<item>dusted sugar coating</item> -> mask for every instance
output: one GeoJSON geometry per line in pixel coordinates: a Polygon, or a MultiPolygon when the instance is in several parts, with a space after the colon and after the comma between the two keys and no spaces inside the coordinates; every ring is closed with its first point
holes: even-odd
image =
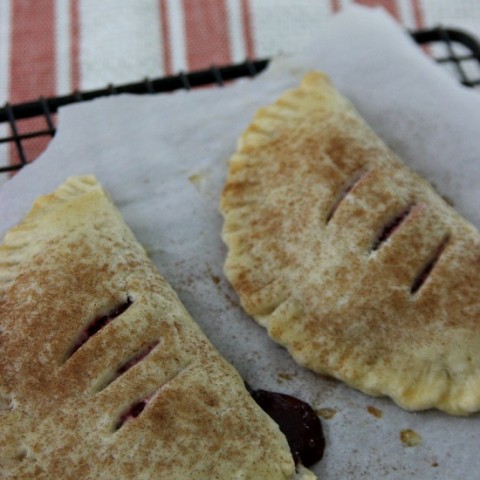
{"type": "Polygon", "coordinates": [[[315,479],[314,475],[304,469],[297,473],[287,442],[275,423],[258,407],[247,391],[237,372],[220,356],[188,314],[172,289],[158,272],[94,177],[72,177],[52,194],[38,199],[31,212],[21,224],[8,232],[0,249],[0,477],[5,480],[152,479],[315,479]]]}
{"type": "Polygon", "coordinates": [[[310,72],[304,78],[300,87],[284,94],[273,105],[260,109],[239,141],[237,150],[231,159],[227,181],[221,198],[221,209],[225,219],[222,236],[229,249],[224,272],[238,293],[245,311],[266,328],[273,339],[287,348],[298,363],[319,373],[333,376],[370,395],[387,395],[403,408],[410,410],[437,408],[453,414],[465,415],[480,410],[480,233],[444,201],[428,182],[407,168],[401,161],[370,129],[347,100],[336,91],[324,75],[310,72]]]}

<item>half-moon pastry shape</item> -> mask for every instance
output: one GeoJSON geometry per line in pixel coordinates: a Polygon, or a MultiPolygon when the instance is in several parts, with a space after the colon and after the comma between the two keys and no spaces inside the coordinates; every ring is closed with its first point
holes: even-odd
{"type": "Polygon", "coordinates": [[[298,363],[319,373],[335,377],[370,395],[387,395],[403,408],[410,410],[437,408],[453,414],[467,414],[480,410],[480,233],[444,201],[428,182],[409,169],[375,134],[360,117],[348,100],[339,94],[324,75],[312,72],[305,76],[299,88],[285,93],[272,105],[259,110],[239,141],[237,150],[230,162],[228,177],[221,199],[221,210],[225,219],[222,237],[229,248],[224,272],[236,291],[246,312],[267,329],[273,339],[287,348],[298,363]]]}
{"type": "Polygon", "coordinates": [[[0,477],[5,480],[152,479],[315,479],[314,475],[301,467],[297,473],[286,439],[277,426],[254,402],[237,372],[213,347],[184,308],[173,290],[159,274],[110,200],[93,176],[71,177],[52,194],[39,198],[23,222],[8,232],[0,249],[0,477]]]}

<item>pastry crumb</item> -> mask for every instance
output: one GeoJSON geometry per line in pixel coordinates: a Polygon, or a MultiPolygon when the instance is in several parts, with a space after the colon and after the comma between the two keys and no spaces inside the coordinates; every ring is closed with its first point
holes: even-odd
{"type": "Polygon", "coordinates": [[[439,466],[438,462],[434,462],[431,464],[432,465],[430,466],[435,468],[439,466]]]}
{"type": "Polygon", "coordinates": [[[338,411],[332,408],[320,408],[315,410],[318,416],[322,417],[322,418],[327,420],[332,419],[336,414],[337,412],[338,411]]]}
{"type": "Polygon", "coordinates": [[[203,170],[192,174],[187,177],[192,186],[202,195],[211,196],[211,190],[210,186],[211,182],[211,175],[207,168],[207,170],[203,170]]]}
{"type": "Polygon", "coordinates": [[[198,185],[203,179],[205,175],[201,173],[196,173],[198,174],[193,174],[188,177],[188,180],[195,185],[198,185]]]}
{"type": "Polygon", "coordinates": [[[370,405],[368,405],[367,408],[368,413],[377,418],[381,418],[383,416],[383,412],[375,407],[370,405]]]}
{"type": "Polygon", "coordinates": [[[412,447],[416,446],[420,444],[422,440],[421,436],[411,429],[405,429],[400,432],[400,439],[404,446],[408,447],[412,447]]]}

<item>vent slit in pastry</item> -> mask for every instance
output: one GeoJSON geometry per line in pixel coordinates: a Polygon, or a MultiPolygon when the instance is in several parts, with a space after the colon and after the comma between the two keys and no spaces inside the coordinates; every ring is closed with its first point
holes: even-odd
{"type": "Polygon", "coordinates": [[[112,376],[102,383],[95,389],[96,393],[99,393],[125,373],[133,367],[138,364],[143,360],[158,346],[160,342],[158,340],[151,343],[142,349],[132,356],[129,360],[124,363],[114,372],[112,376]]]}
{"type": "Polygon", "coordinates": [[[380,234],[375,240],[372,247],[372,251],[378,250],[382,244],[388,240],[394,232],[398,229],[400,225],[408,216],[412,210],[415,205],[410,205],[388,223],[384,227],[380,234]]]}
{"type": "Polygon", "coordinates": [[[71,348],[67,356],[67,359],[71,357],[77,350],[93,336],[111,322],[117,318],[127,310],[131,306],[133,302],[131,298],[127,296],[126,300],[117,306],[105,315],[98,316],[85,327],[78,337],[74,344],[71,348]]]}
{"type": "Polygon", "coordinates": [[[170,378],[166,382],[161,385],[154,391],[150,394],[132,404],[126,409],[120,415],[114,426],[114,431],[118,431],[126,422],[130,420],[138,417],[143,412],[145,408],[152,400],[155,397],[159,394],[160,390],[164,388],[171,383],[180,375],[192,365],[194,361],[189,361],[186,365],[182,367],[170,378]]]}
{"type": "Polygon", "coordinates": [[[356,172],[347,184],[341,191],[337,196],[331,207],[329,212],[326,218],[326,223],[328,224],[332,218],[339,206],[345,198],[360,181],[367,175],[368,171],[362,169],[356,172]]]}
{"type": "Polygon", "coordinates": [[[120,429],[126,422],[130,420],[138,417],[143,411],[147,405],[147,403],[151,400],[152,396],[147,397],[138,401],[133,404],[125,411],[120,415],[119,419],[115,425],[114,430],[116,431],[120,429]]]}
{"type": "Polygon", "coordinates": [[[438,262],[448,243],[450,239],[450,235],[446,235],[442,241],[437,247],[432,258],[426,263],[422,269],[417,275],[414,280],[411,287],[411,293],[414,294],[418,292],[429,276],[438,262]]]}

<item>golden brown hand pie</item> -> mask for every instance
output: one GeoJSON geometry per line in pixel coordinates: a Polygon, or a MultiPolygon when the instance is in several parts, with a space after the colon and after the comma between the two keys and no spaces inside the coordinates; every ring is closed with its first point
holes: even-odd
{"type": "Polygon", "coordinates": [[[316,477],[304,469],[297,474],[286,440],[276,425],[256,404],[247,392],[239,375],[215,350],[188,314],[172,289],[158,273],[93,176],[71,178],[52,194],[38,199],[32,211],[19,226],[9,231],[0,250],[0,477],[5,480],[152,479],[311,479],[316,477]]]}
{"type": "Polygon", "coordinates": [[[434,190],[429,183],[408,169],[369,128],[346,99],[337,92],[323,74],[311,73],[306,75],[300,87],[282,95],[276,103],[260,110],[239,141],[238,149],[231,159],[228,177],[221,201],[221,209],[225,218],[223,238],[229,248],[225,266],[226,274],[239,295],[244,309],[266,328],[273,339],[288,348],[297,362],[319,373],[333,376],[371,395],[388,395],[403,408],[415,410],[434,407],[453,414],[466,414],[480,410],[480,236],[478,231],[451,208],[434,190]]]}

